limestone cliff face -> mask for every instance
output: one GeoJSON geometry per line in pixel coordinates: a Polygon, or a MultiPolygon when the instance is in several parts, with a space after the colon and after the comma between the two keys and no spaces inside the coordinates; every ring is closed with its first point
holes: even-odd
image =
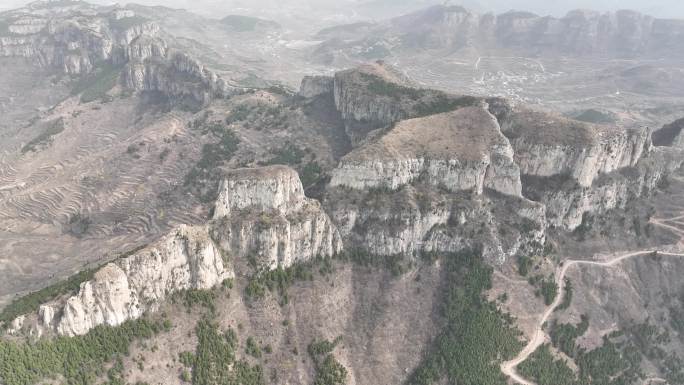
{"type": "Polygon", "coordinates": [[[321,36],[327,40],[316,52],[329,52],[333,55],[355,56],[361,58],[380,42],[392,42],[384,45],[389,53],[411,55],[420,50],[430,49],[450,52],[465,49],[482,52],[505,50],[524,55],[544,56],[571,53],[576,56],[627,57],[654,57],[678,55],[684,52],[684,44],[680,37],[684,30],[684,23],[680,20],[659,19],[632,11],[623,10],[612,13],[603,13],[584,10],[575,10],[560,18],[536,15],[532,13],[511,11],[499,15],[475,13],[459,6],[438,5],[395,18],[389,21],[367,25],[362,28],[344,27],[329,30],[321,36]]]}
{"type": "Polygon", "coordinates": [[[586,187],[591,186],[594,180],[602,174],[606,174],[623,168],[635,166],[639,160],[651,150],[650,130],[646,129],[625,130],[620,128],[594,125],[574,121],[549,114],[524,110],[519,110],[510,115],[509,120],[502,124],[503,131],[510,139],[515,152],[515,159],[524,175],[547,177],[557,175],[568,175],[575,179],[580,185],[586,187]]]}
{"type": "Polygon", "coordinates": [[[478,197],[462,193],[454,194],[419,182],[394,192],[376,191],[367,192],[342,188],[331,189],[326,196],[325,206],[338,227],[348,248],[364,250],[372,254],[385,256],[404,255],[418,255],[424,252],[448,252],[461,250],[465,248],[481,248],[485,258],[494,263],[501,263],[520,252],[536,252],[545,241],[546,218],[544,206],[526,199],[494,193],[487,193],[478,197]]]}
{"type": "Polygon", "coordinates": [[[93,279],[82,284],[77,295],[68,298],[64,304],[55,306],[45,305],[41,307],[39,314],[41,324],[61,335],[82,335],[98,325],[119,325],[128,320],[138,318],[148,311],[154,311],[160,302],[174,292],[185,289],[208,289],[235,275],[230,266],[224,265],[221,252],[210,238],[207,227],[194,227],[182,226],[153,245],[133,255],[108,264],[96,272],[93,279]]]}
{"type": "Polygon", "coordinates": [[[139,59],[130,62],[124,67],[122,75],[122,82],[125,87],[139,91],[158,91],[172,98],[186,98],[201,106],[206,105],[212,98],[223,98],[234,94],[239,91],[196,60],[184,53],[173,50],[167,50],[163,43],[157,44],[146,44],[139,48],[133,45],[131,50],[139,59]]]}
{"type": "Polygon", "coordinates": [[[385,81],[378,73],[384,69],[379,66],[364,66],[357,69],[350,70],[337,73],[334,78],[334,96],[336,107],[346,121],[367,123],[375,128],[389,125],[394,122],[406,119],[409,115],[398,101],[388,95],[377,95],[372,88],[369,88],[369,83],[376,79],[380,81],[385,81]]]}
{"type": "Polygon", "coordinates": [[[394,190],[418,180],[424,180],[430,185],[443,187],[451,191],[472,191],[481,195],[485,189],[491,189],[504,194],[521,196],[520,170],[514,161],[513,148],[502,133],[495,117],[491,115],[485,106],[463,108],[452,112],[408,120],[400,122],[388,133],[376,141],[369,143],[345,157],[334,171],[330,183],[332,187],[343,186],[361,190],[379,188],[394,190]]]}
{"type": "Polygon", "coordinates": [[[614,209],[622,209],[631,201],[640,197],[647,196],[654,192],[663,181],[676,169],[682,166],[684,159],[681,149],[663,148],[657,148],[647,157],[642,159],[633,167],[624,168],[601,176],[595,180],[591,186],[582,186],[573,181],[566,178],[526,178],[524,186],[526,196],[543,203],[546,207],[547,221],[551,225],[569,230],[573,230],[581,225],[585,214],[599,215],[614,209]]]}
{"type": "MultiPolygon", "coordinates": [[[[3,22],[9,26],[6,34],[0,33],[0,56],[18,56],[32,59],[39,65],[55,68],[65,73],[75,75],[89,73],[101,62],[121,63],[130,59],[132,44],[143,36],[156,36],[160,28],[154,23],[121,10],[98,13],[96,8],[89,6],[79,11],[93,14],[87,18],[78,17],[79,13],[66,9],[62,12],[57,11],[60,7],[55,5],[48,14],[35,9],[19,10],[5,14],[3,22]]],[[[136,42],[137,50],[140,51],[141,42],[136,42]]]]}
{"type": "Polygon", "coordinates": [[[342,251],[342,240],[338,231],[328,216],[321,208],[319,202],[305,197],[302,185],[296,172],[290,168],[277,166],[260,169],[242,169],[228,172],[220,188],[220,193],[215,208],[214,221],[220,225],[214,227],[214,235],[221,247],[239,258],[255,257],[261,266],[268,269],[290,266],[296,262],[305,261],[319,256],[324,257],[332,256],[342,251]]]}
{"type": "Polygon", "coordinates": [[[380,128],[387,128],[397,122],[408,119],[432,115],[453,110],[459,107],[474,106],[482,103],[479,99],[448,94],[440,91],[418,88],[401,72],[383,62],[370,63],[353,69],[336,73],[333,80],[333,88],[332,92],[336,107],[345,123],[345,129],[353,145],[358,145],[363,142],[371,131],[380,128]]]}
{"type": "MultiPolygon", "coordinates": [[[[31,333],[39,335],[49,333],[72,336],[84,334],[98,325],[119,325],[128,320],[139,318],[146,312],[155,311],[161,302],[175,292],[187,289],[210,289],[235,275],[235,269],[246,268],[249,259],[254,258],[262,269],[284,268],[313,258],[333,256],[342,250],[342,241],[338,231],[318,202],[305,197],[297,172],[287,167],[268,167],[263,169],[249,169],[226,171],[217,202],[214,219],[204,226],[181,226],[158,241],[131,255],[116,260],[99,269],[91,280],[82,283],[77,294],[41,306],[37,314],[29,315],[32,320],[31,333]]],[[[10,327],[15,334],[25,327],[27,316],[21,316],[10,327]]]]}
{"type": "Polygon", "coordinates": [[[166,42],[159,36],[160,28],[156,23],[138,16],[131,10],[120,8],[101,8],[83,3],[75,6],[53,4],[48,11],[30,8],[10,13],[0,23],[8,23],[9,29],[6,34],[0,33],[0,56],[19,56],[28,58],[41,66],[50,67],[71,75],[80,75],[92,72],[103,63],[122,68],[121,80],[124,87],[137,91],[158,91],[173,99],[182,99],[199,106],[206,105],[212,98],[232,95],[236,91],[229,84],[196,60],[181,52],[170,50],[166,42]],[[87,18],[79,17],[83,14],[91,15],[87,18]]]}

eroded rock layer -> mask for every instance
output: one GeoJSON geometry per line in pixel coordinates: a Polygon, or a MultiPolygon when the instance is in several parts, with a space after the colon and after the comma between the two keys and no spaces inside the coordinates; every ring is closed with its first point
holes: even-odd
{"type": "Polygon", "coordinates": [[[82,335],[99,325],[119,325],[128,320],[139,318],[146,312],[155,311],[163,300],[175,292],[190,289],[210,289],[235,275],[235,269],[245,264],[249,256],[255,258],[262,269],[286,268],[297,262],[307,261],[312,258],[333,256],[342,250],[341,236],[317,201],[305,198],[298,174],[290,168],[274,166],[261,169],[245,169],[226,172],[216,207],[214,219],[204,226],[182,226],[148,247],[107,264],[96,271],[92,279],[81,284],[77,294],[41,306],[32,326],[28,325],[26,316],[19,317],[11,327],[16,332],[24,327],[31,328],[35,334],[54,333],[61,335],[82,335]]]}
{"type": "Polygon", "coordinates": [[[255,257],[261,267],[268,269],[290,266],[294,263],[309,260],[316,257],[330,257],[342,251],[342,240],[337,229],[328,216],[322,209],[319,202],[305,197],[301,182],[296,172],[290,168],[278,166],[259,169],[248,169],[229,171],[221,187],[215,210],[214,220],[217,224],[214,228],[214,235],[222,248],[238,258],[255,257]]]}
{"type": "Polygon", "coordinates": [[[43,327],[50,329],[61,335],[82,335],[98,325],[119,325],[128,320],[138,318],[148,311],[154,311],[160,302],[174,292],[186,289],[208,289],[235,275],[231,267],[225,264],[221,252],[210,238],[207,227],[194,227],[182,226],[153,245],[131,256],[117,260],[104,266],[95,273],[93,279],[82,284],[78,293],[67,299],[64,304],[53,305],[43,305],[40,310],[40,322],[43,327]]]}
{"type": "Polygon", "coordinates": [[[56,69],[61,72],[72,75],[82,75],[96,72],[104,66],[108,66],[121,75],[122,85],[135,91],[158,91],[171,98],[180,98],[197,106],[205,106],[213,97],[225,97],[234,93],[235,89],[213,72],[203,66],[200,62],[181,52],[169,49],[167,42],[161,38],[160,27],[153,21],[136,15],[132,10],[115,7],[99,7],[83,3],[67,3],[48,2],[32,4],[26,8],[0,15],[0,26],[7,25],[7,32],[0,28],[0,56],[24,57],[42,66],[56,69]]]}

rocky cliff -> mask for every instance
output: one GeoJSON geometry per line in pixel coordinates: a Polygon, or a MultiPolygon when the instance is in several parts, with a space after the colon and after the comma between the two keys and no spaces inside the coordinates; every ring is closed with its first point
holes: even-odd
{"type": "Polygon", "coordinates": [[[597,214],[624,207],[631,200],[652,193],[671,171],[681,166],[681,155],[674,149],[654,149],[649,128],[632,129],[579,122],[548,113],[513,106],[503,99],[471,100],[472,106],[464,107],[457,104],[444,104],[439,106],[449,111],[411,119],[407,117],[415,103],[394,104],[370,91],[379,87],[374,78],[354,82],[348,80],[374,73],[377,78],[389,79],[384,87],[399,87],[402,95],[411,95],[410,85],[380,74],[386,66],[378,64],[356,72],[348,71],[334,84],[339,113],[358,122],[375,120],[385,128],[373,131],[357,143],[357,148],[343,158],[332,174],[326,205],[346,241],[375,254],[388,255],[412,253],[429,250],[448,251],[481,245],[492,260],[500,261],[519,252],[524,245],[543,245],[546,226],[552,226],[572,230],[580,225],[585,214],[597,214]],[[450,202],[464,192],[471,193],[470,202],[454,208],[450,202]],[[482,211],[480,204],[496,207],[500,215],[482,211]],[[488,235],[486,240],[477,241],[483,233],[488,235]],[[345,91],[337,90],[338,84],[343,84],[345,91]],[[444,202],[434,207],[431,202],[444,202]],[[346,93],[355,97],[339,97],[346,93]],[[504,236],[510,228],[516,229],[504,236]]]}
{"type": "Polygon", "coordinates": [[[67,74],[77,75],[92,72],[95,67],[103,62],[121,63],[129,60],[132,53],[129,48],[133,42],[144,36],[156,36],[160,29],[155,23],[120,9],[101,12],[96,7],[82,4],[75,8],[67,5],[62,6],[58,3],[45,3],[45,7],[39,7],[35,4],[27,8],[2,14],[0,24],[7,24],[7,31],[0,30],[0,56],[19,56],[28,58],[43,66],[53,67],[67,74]],[[80,17],[85,14],[88,18],[80,17]]]}
{"type": "Polygon", "coordinates": [[[325,198],[325,206],[339,229],[348,247],[375,255],[388,256],[406,255],[419,257],[422,253],[459,251],[465,248],[481,248],[484,257],[493,263],[501,263],[521,252],[538,253],[545,241],[546,218],[544,205],[523,198],[505,195],[490,191],[480,196],[475,196],[464,192],[454,193],[417,181],[396,191],[366,190],[352,190],[344,187],[330,188],[325,198]]]}
{"type": "Polygon", "coordinates": [[[656,191],[661,184],[666,182],[669,175],[683,165],[684,159],[681,150],[658,147],[649,156],[639,160],[635,166],[622,168],[616,171],[600,175],[590,186],[583,186],[567,176],[545,177],[524,176],[524,195],[536,201],[543,202],[546,208],[547,218],[549,225],[570,230],[574,230],[582,224],[585,214],[599,215],[614,209],[623,209],[630,202],[641,197],[649,196],[656,191]]]}
{"type": "MultiPolygon", "coordinates": [[[[122,84],[128,88],[140,91],[155,91],[160,92],[172,98],[181,99],[185,98],[201,106],[205,105],[213,98],[220,98],[228,96],[237,91],[213,72],[204,67],[200,62],[181,52],[170,50],[166,56],[157,56],[153,55],[145,57],[141,60],[131,61],[124,68],[122,74],[122,84]]],[[[139,49],[145,53],[163,52],[152,45],[151,49],[139,49]]]]}
{"type": "Polygon", "coordinates": [[[290,266],[295,263],[318,257],[329,257],[338,254],[342,249],[342,240],[337,229],[328,216],[322,209],[319,202],[305,197],[301,182],[296,172],[288,167],[275,166],[259,169],[248,169],[228,171],[220,189],[220,193],[215,208],[214,221],[220,225],[214,227],[214,235],[221,247],[238,258],[254,257],[261,267],[268,269],[290,266]]]}
{"type": "Polygon", "coordinates": [[[128,320],[138,318],[148,311],[154,311],[160,302],[176,291],[187,289],[208,289],[234,276],[232,268],[224,263],[221,252],[210,238],[207,227],[194,227],[182,226],[154,244],[135,254],[110,263],[99,269],[91,280],[81,284],[78,294],[70,297],[63,303],[42,305],[39,311],[39,323],[42,328],[53,331],[61,335],[82,335],[98,325],[119,325],[128,320]]]}
{"type": "Polygon", "coordinates": [[[652,136],[653,144],[657,146],[671,146],[680,148],[684,148],[684,135],[681,134],[684,129],[684,119],[680,119],[670,124],[666,125],[660,129],[654,132],[652,136]]]}
{"type": "MultiPolygon", "coordinates": [[[[216,206],[214,219],[204,226],[181,226],[158,241],[131,255],[116,260],[97,270],[92,279],[81,284],[77,294],[41,306],[37,314],[19,317],[11,326],[13,333],[27,327],[33,334],[54,333],[61,335],[82,335],[98,325],[119,325],[127,320],[139,318],[146,312],[155,311],[160,303],[175,292],[188,289],[210,289],[235,275],[237,269],[248,269],[248,258],[254,258],[261,269],[286,268],[295,263],[318,257],[330,257],[342,251],[341,237],[319,203],[304,196],[302,186],[296,171],[285,167],[226,171],[216,206]]],[[[249,270],[241,270],[241,274],[248,274],[249,270]]]]}
{"type": "Polygon", "coordinates": [[[27,8],[0,14],[0,56],[16,56],[25,57],[44,67],[49,67],[70,75],[84,75],[95,71],[101,65],[108,64],[114,68],[122,68],[122,85],[135,91],[158,91],[173,99],[178,98],[189,100],[200,106],[205,105],[211,98],[229,96],[236,89],[193,58],[184,53],[169,49],[167,42],[160,37],[160,27],[153,21],[136,15],[132,10],[115,7],[99,7],[83,3],[39,3],[30,4],[27,8]],[[4,32],[2,25],[8,25],[4,32]]]}
{"type": "Polygon", "coordinates": [[[345,123],[345,130],[353,145],[358,145],[374,130],[388,127],[401,120],[432,115],[453,110],[459,107],[481,104],[477,98],[454,95],[435,90],[417,88],[403,73],[381,61],[360,66],[356,68],[336,73],[332,78],[320,77],[303,79],[299,95],[308,98],[324,94],[332,95],[337,110],[345,123]]]}
{"type": "Polygon", "coordinates": [[[632,11],[623,10],[612,13],[604,13],[582,10],[573,11],[560,18],[540,16],[527,12],[509,12],[498,15],[477,13],[459,6],[438,5],[396,18],[358,28],[339,27],[320,32],[319,37],[327,40],[315,53],[322,58],[341,50],[348,56],[381,58],[395,54],[420,52],[426,49],[446,51],[450,54],[459,50],[473,50],[477,52],[516,52],[522,55],[554,55],[571,53],[578,56],[625,57],[658,57],[665,53],[670,56],[675,52],[684,52],[684,44],[679,37],[684,31],[684,21],[659,19],[632,11]]]}
{"type": "Polygon", "coordinates": [[[620,127],[596,125],[575,121],[550,114],[518,108],[502,122],[503,133],[510,138],[515,154],[516,161],[525,175],[542,176],[569,175],[583,186],[590,186],[599,175],[635,165],[651,148],[650,130],[646,128],[629,130],[620,127]]]}
{"type": "Polygon", "coordinates": [[[450,112],[400,122],[388,133],[376,141],[372,141],[343,158],[338,168],[333,171],[331,186],[344,186],[361,190],[382,188],[394,190],[420,179],[431,185],[441,187],[451,191],[472,191],[479,195],[487,188],[504,194],[521,196],[520,170],[513,160],[513,150],[507,138],[502,134],[496,118],[484,106],[463,108],[450,112]]]}

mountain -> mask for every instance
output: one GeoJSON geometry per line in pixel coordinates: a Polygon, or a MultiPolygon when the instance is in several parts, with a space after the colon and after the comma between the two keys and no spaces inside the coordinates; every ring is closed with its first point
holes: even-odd
{"type": "MultiPolygon", "coordinates": [[[[346,36],[347,40],[355,39],[344,46],[364,45],[364,40],[372,36],[371,45],[381,40],[389,47],[389,51],[397,54],[412,50],[440,50],[451,52],[468,48],[483,53],[495,51],[506,51],[524,55],[546,56],[567,54],[608,56],[621,58],[642,57],[657,57],[666,53],[682,52],[681,40],[677,38],[684,30],[684,21],[663,19],[658,19],[632,11],[620,11],[613,13],[603,13],[587,11],[572,11],[562,18],[544,17],[525,12],[509,12],[498,15],[474,13],[460,6],[447,6],[439,5],[376,24],[374,28],[359,29],[357,36],[346,36]]],[[[334,31],[341,31],[344,27],[320,32],[319,37],[329,39],[337,38],[334,31]]]]}
{"type": "MultiPolygon", "coordinates": [[[[682,272],[682,172],[681,119],[655,130],[641,122],[682,118],[676,103],[676,68],[635,65],[624,71],[599,69],[604,77],[623,86],[631,78],[659,80],[661,86],[623,100],[610,90],[611,105],[590,97],[576,119],[514,98],[427,87],[405,67],[380,60],[303,77],[297,91],[270,79],[285,71],[292,77],[309,69],[296,51],[292,63],[272,53],[296,50],[273,43],[289,33],[257,19],[254,31],[230,30],[218,19],[212,21],[186,11],[142,6],[98,6],[72,1],[42,2],[0,15],[5,24],[0,43],[0,211],[0,307],[0,382],[7,385],[48,383],[117,384],[268,384],[407,384],[533,382],[540,385],[642,383],[658,377],[675,384],[684,378],[684,345],[679,336],[684,302],[678,279],[682,272]],[[616,103],[632,102],[615,113],[616,103]]],[[[468,33],[479,18],[461,7],[438,7],[392,20],[383,29],[421,32],[394,42],[405,52],[431,52],[487,40],[468,33]],[[453,27],[466,35],[438,36],[453,27]]],[[[320,35],[367,36],[375,23],[323,30],[320,35]]],[[[516,13],[502,18],[523,31],[536,16],[516,13]]],[[[571,84],[577,92],[598,93],[595,83],[571,84]]],[[[432,62],[422,68],[437,69],[444,57],[426,55],[432,62]]],[[[544,64],[525,62],[526,68],[546,72],[544,64]]],[[[549,99],[569,88],[541,93],[549,99]]],[[[580,55],[571,64],[593,65],[580,55]]]]}

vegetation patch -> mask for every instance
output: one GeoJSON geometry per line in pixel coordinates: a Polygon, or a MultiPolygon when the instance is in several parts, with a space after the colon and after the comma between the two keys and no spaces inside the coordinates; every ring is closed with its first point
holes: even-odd
{"type": "Polygon", "coordinates": [[[452,254],[444,258],[445,270],[443,298],[440,309],[444,322],[442,330],[434,340],[424,359],[411,376],[408,383],[421,385],[439,383],[445,376],[449,383],[489,385],[494,384],[506,384],[506,379],[499,367],[502,362],[512,358],[522,349],[521,334],[513,325],[513,319],[499,310],[494,302],[487,301],[484,293],[492,287],[492,268],[485,263],[478,252],[470,251],[452,254]]]}
{"type": "Polygon", "coordinates": [[[415,102],[414,109],[411,117],[421,117],[448,112],[461,108],[476,105],[480,99],[469,96],[459,97],[450,95],[440,91],[430,90],[410,87],[387,81],[377,76],[361,73],[362,80],[367,84],[368,91],[376,95],[388,97],[398,102],[405,100],[415,102]]]}
{"type": "Polygon", "coordinates": [[[538,349],[524,362],[518,368],[520,374],[526,378],[533,379],[539,385],[575,385],[576,381],[574,373],[563,359],[556,358],[551,351],[550,347],[547,343],[538,349]]]}
{"type": "Polygon", "coordinates": [[[336,360],[332,353],[341,340],[340,336],[333,341],[323,340],[319,341],[313,340],[308,347],[308,352],[314,363],[316,370],[314,385],[341,385],[346,384],[348,373],[346,368],[336,360]]]}
{"type": "MultiPolygon", "coordinates": [[[[97,383],[97,379],[104,371],[104,365],[120,356],[129,354],[129,348],[132,342],[142,339],[148,339],[166,329],[163,322],[141,319],[133,321],[129,321],[117,327],[99,326],[93,329],[87,335],[74,337],[60,337],[40,340],[34,343],[18,343],[0,340],[0,383],[7,385],[31,385],[47,379],[63,378],[65,384],[89,385],[97,383]]],[[[110,378],[118,378],[115,371],[110,378]]]]}
{"type": "Polygon", "coordinates": [[[278,130],[287,129],[290,127],[288,110],[285,106],[278,104],[273,105],[261,102],[253,104],[244,103],[235,107],[228,115],[225,120],[226,124],[239,124],[248,129],[253,129],[259,131],[266,127],[278,130]]]}
{"type": "Polygon", "coordinates": [[[529,285],[536,287],[535,296],[543,298],[545,305],[548,306],[552,304],[556,297],[558,293],[559,288],[554,279],[553,275],[546,278],[540,275],[539,275],[528,278],[529,285]]]}
{"type": "Polygon", "coordinates": [[[183,363],[192,367],[191,381],[193,385],[235,384],[246,385],[255,385],[266,384],[261,365],[252,366],[245,361],[236,359],[236,351],[238,347],[238,336],[232,328],[224,332],[220,331],[217,324],[208,320],[201,320],[196,327],[198,344],[194,355],[186,354],[183,363]]]}
{"type": "Polygon", "coordinates": [[[570,279],[566,278],[565,277],[564,290],[564,294],[562,302],[559,305],[556,309],[556,311],[561,311],[565,310],[569,308],[571,304],[573,295],[573,288],[570,279]]]}
{"type": "Polygon", "coordinates": [[[274,156],[266,163],[273,165],[273,164],[290,165],[298,165],[302,163],[302,161],[306,154],[305,151],[296,145],[288,141],[284,146],[278,149],[274,152],[274,156]]]}
{"type": "Polygon", "coordinates": [[[184,184],[191,191],[203,202],[208,203],[215,201],[217,195],[219,180],[220,180],[219,167],[223,165],[230,160],[238,149],[240,141],[235,133],[221,122],[211,122],[201,121],[193,123],[193,127],[200,130],[203,135],[208,136],[215,142],[203,145],[200,159],[185,177],[184,184]]]}
{"type": "Polygon", "coordinates": [[[608,124],[615,123],[614,117],[607,113],[593,109],[588,109],[578,115],[573,119],[584,122],[598,124],[608,124]]]}
{"type": "Polygon", "coordinates": [[[252,277],[245,289],[245,294],[248,298],[255,299],[260,299],[265,297],[268,292],[276,292],[280,297],[283,305],[289,302],[287,291],[290,286],[299,281],[309,281],[313,280],[314,266],[323,263],[323,258],[316,261],[305,263],[299,263],[285,269],[278,267],[278,269],[259,272],[252,277]]]}
{"type": "Polygon", "coordinates": [[[551,329],[550,335],[553,344],[556,348],[570,357],[575,357],[578,352],[575,340],[585,334],[589,326],[589,318],[585,315],[581,315],[581,321],[578,325],[566,324],[560,324],[554,323],[551,329]]]}
{"type": "Polygon", "coordinates": [[[105,101],[109,100],[107,93],[117,84],[121,73],[121,67],[108,63],[102,63],[93,73],[82,76],[73,83],[71,93],[73,95],[81,94],[81,103],[89,103],[97,100],[101,100],[105,101]]]}
{"type": "Polygon", "coordinates": [[[55,136],[63,132],[65,128],[65,123],[63,117],[50,122],[43,132],[23,146],[21,150],[22,154],[26,154],[28,152],[34,152],[41,148],[50,144],[53,140],[55,136]]]}
{"type": "Polygon", "coordinates": [[[443,93],[432,91],[434,93],[434,97],[420,103],[416,107],[416,117],[423,117],[453,111],[462,108],[476,105],[480,101],[476,98],[471,96],[455,97],[451,97],[443,93]]]}
{"type": "Polygon", "coordinates": [[[571,370],[564,360],[554,358],[549,345],[542,346],[526,361],[520,365],[519,370],[522,375],[540,385],[621,385],[638,383],[646,378],[641,369],[643,358],[647,358],[659,368],[668,383],[684,383],[684,363],[675,353],[667,353],[662,346],[669,344],[669,334],[648,323],[637,324],[629,327],[622,331],[616,331],[604,336],[602,345],[590,351],[578,347],[575,340],[585,333],[589,325],[589,319],[584,316],[578,325],[554,324],[550,332],[553,346],[574,360],[578,368],[577,374],[571,370]]]}

